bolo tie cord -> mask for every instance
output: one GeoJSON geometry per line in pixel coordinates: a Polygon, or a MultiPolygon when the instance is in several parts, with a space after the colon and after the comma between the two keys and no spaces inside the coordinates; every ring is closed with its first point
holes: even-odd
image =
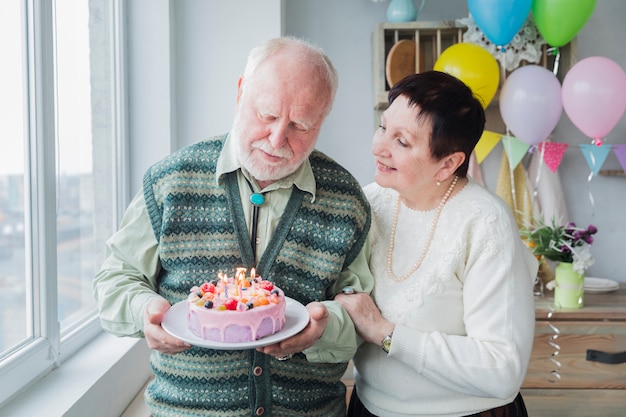
{"type": "Polygon", "coordinates": [[[246,179],[248,185],[252,194],[250,195],[249,200],[253,207],[252,219],[251,226],[251,235],[250,242],[255,261],[256,264],[256,255],[257,235],[258,223],[259,209],[265,202],[265,198],[263,194],[254,192],[254,190],[251,183],[246,179]]]}

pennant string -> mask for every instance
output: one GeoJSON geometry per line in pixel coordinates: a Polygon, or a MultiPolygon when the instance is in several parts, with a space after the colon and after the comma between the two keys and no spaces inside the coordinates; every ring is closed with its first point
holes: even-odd
{"type": "Polygon", "coordinates": [[[548,48],[546,52],[551,53],[556,56],[555,57],[555,58],[553,70],[553,74],[556,76],[558,72],[560,59],[560,51],[558,47],[551,47],[553,48],[548,48]]]}
{"type": "Polygon", "coordinates": [[[552,383],[558,382],[561,378],[560,372],[561,366],[560,360],[559,362],[557,358],[559,356],[561,348],[557,341],[560,335],[560,331],[551,321],[553,315],[556,310],[553,306],[548,313],[547,318],[548,319],[547,323],[553,334],[549,337],[548,344],[550,346],[554,349],[550,356],[549,361],[554,364],[555,368],[550,371],[550,376],[547,380],[552,383]]]}
{"type": "MultiPolygon", "coordinates": [[[[589,199],[590,201],[592,212],[592,216],[596,215],[595,214],[595,209],[594,198],[591,189],[591,180],[592,180],[594,176],[594,172],[595,171],[591,170],[588,176],[587,182],[589,199]]],[[[590,152],[589,156],[591,161],[591,165],[595,168],[596,163],[594,154],[590,152]]]]}
{"type": "Polygon", "coordinates": [[[505,141],[506,151],[507,158],[509,162],[509,172],[511,188],[511,192],[513,205],[513,212],[518,213],[517,201],[516,194],[516,190],[514,174],[514,166],[513,168],[510,162],[511,148],[511,138],[510,133],[508,127],[506,130],[508,140],[505,141]]]}
{"type": "Polygon", "coordinates": [[[533,189],[533,193],[532,206],[534,209],[536,199],[538,196],[538,190],[540,182],[542,170],[545,163],[544,159],[545,155],[545,150],[546,146],[542,144],[543,145],[539,146],[541,152],[536,174],[535,183],[533,189]]]}
{"type": "MultiPolygon", "coordinates": [[[[486,131],[484,133],[476,147],[477,164],[481,164],[492,151],[495,147],[498,141],[504,136],[510,135],[510,133],[507,129],[507,133],[503,134],[494,132],[486,131]]],[[[606,144],[602,143],[599,145],[594,142],[597,147],[608,147],[613,150],[620,159],[622,152],[625,154],[623,165],[626,165],[626,150],[621,151],[621,147],[626,146],[626,143],[622,144],[606,144]]],[[[567,144],[567,149],[586,149],[586,145],[576,144],[567,144]]],[[[528,151],[532,153],[533,146],[538,146],[533,144],[528,151]]],[[[520,140],[514,137],[513,136],[512,140],[520,140]]],[[[539,144],[542,145],[547,142],[543,142],[539,144]]],[[[553,142],[557,144],[561,142],[553,142]]]]}

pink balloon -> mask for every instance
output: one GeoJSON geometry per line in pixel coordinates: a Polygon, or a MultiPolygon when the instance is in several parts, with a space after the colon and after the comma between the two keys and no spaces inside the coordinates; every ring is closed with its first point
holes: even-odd
{"type": "Polygon", "coordinates": [[[545,140],[556,126],[563,111],[560,82],[552,72],[538,65],[526,65],[515,70],[506,80],[501,90],[499,107],[502,118],[511,132],[520,140],[531,145],[537,144],[545,140]]]}
{"type": "Polygon", "coordinates": [[[567,73],[563,81],[562,92],[562,98],[564,110],[575,126],[591,139],[602,140],[615,126],[626,110],[626,75],[620,65],[608,58],[596,56],[583,59],[574,65],[567,73]]]}

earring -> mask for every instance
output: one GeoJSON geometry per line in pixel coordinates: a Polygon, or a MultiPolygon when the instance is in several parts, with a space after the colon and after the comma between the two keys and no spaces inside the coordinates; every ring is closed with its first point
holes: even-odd
{"type": "Polygon", "coordinates": [[[441,183],[440,181],[437,181],[436,184],[438,187],[442,184],[441,183]]]}

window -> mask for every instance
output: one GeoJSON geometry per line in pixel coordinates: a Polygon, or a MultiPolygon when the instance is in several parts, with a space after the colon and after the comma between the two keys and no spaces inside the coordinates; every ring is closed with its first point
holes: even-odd
{"type": "Polygon", "coordinates": [[[104,241],[113,233],[126,202],[123,107],[121,102],[123,83],[120,44],[121,0],[3,0],[0,4],[0,50],[5,57],[0,73],[0,125],[3,131],[0,159],[0,386],[0,404],[22,387],[56,366],[100,331],[95,303],[92,294],[92,279],[103,259],[104,241]]]}

